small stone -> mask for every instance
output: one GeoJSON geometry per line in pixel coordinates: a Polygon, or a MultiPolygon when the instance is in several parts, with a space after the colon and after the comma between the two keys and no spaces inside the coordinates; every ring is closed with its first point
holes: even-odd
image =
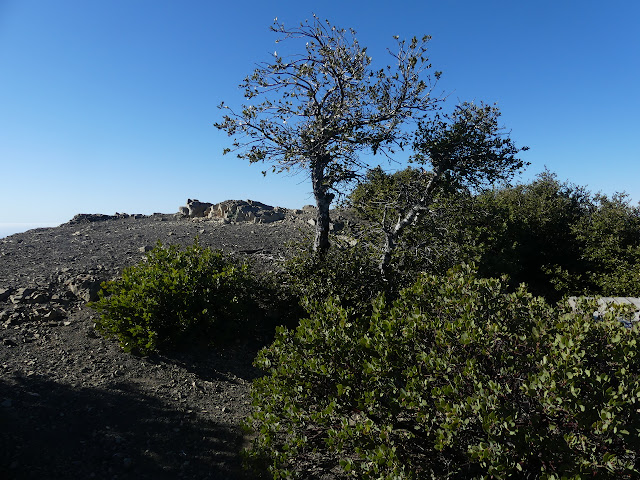
{"type": "Polygon", "coordinates": [[[54,309],[47,311],[42,317],[43,319],[48,321],[52,321],[63,318],[65,316],[65,312],[63,310],[59,309],[54,309]]]}
{"type": "Polygon", "coordinates": [[[0,406],[4,408],[8,408],[12,407],[12,400],[10,399],[5,399],[1,404],[0,402],[0,406]]]}
{"type": "Polygon", "coordinates": [[[30,297],[30,301],[34,303],[39,303],[39,304],[48,302],[50,298],[45,292],[36,292],[30,297]]]}

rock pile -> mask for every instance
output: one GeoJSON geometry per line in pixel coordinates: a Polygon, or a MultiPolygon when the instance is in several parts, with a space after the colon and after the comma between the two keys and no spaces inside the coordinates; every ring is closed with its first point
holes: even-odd
{"type": "Polygon", "coordinates": [[[102,282],[113,277],[114,272],[110,272],[100,266],[98,266],[82,273],[75,272],[68,268],[64,268],[45,282],[38,282],[26,287],[15,288],[11,287],[0,288],[0,323],[5,329],[26,322],[44,322],[63,323],[70,313],[89,301],[96,300],[102,282]]]}
{"type": "Polygon", "coordinates": [[[269,223],[284,220],[286,215],[287,209],[267,205],[263,203],[251,200],[229,200],[214,204],[200,201],[196,199],[187,199],[187,205],[179,208],[179,214],[186,217],[193,218],[205,218],[221,221],[227,223],[247,222],[254,223],[269,223]]]}
{"type": "Polygon", "coordinates": [[[116,219],[133,218],[137,219],[142,217],[145,215],[139,214],[116,213],[114,215],[96,214],[77,214],[67,223],[71,225],[76,224],[83,224],[116,219]]]}
{"type": "Polygon", "coordinates": [[[179,214],[192,218],[203,217],[205,216],[205,212],[208,208],[212,206],[213,204],[200,201],[196,199],[188,199],[186,206],[181,206],[179,209],[179,214]]]}

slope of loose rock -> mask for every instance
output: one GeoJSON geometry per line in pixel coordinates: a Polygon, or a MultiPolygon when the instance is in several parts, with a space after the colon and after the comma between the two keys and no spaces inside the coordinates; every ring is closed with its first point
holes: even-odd
{"type": "Polygon", "coordinates": [[[251,364],[258,347],[237,344],[222,350],[198,350],[179,355],[141,358],[123,353],[115,343],[96,335],[93,325],[95,313],[86,307],[86,301],[95,297],[101,282],[116,277],[123,267],[137,263],[158,240],[165,244],[190,245],[197,235],[201,244],[250,258],[261,269],[276,269],[286,256],[288,243],[312,233],[312,213],[288,215],[283,221],[265,224],[227,224],[179,218],[173,215],[131,216],[80,216],[56,228],[34,230],[0,239],[0,478],[220,479],[248,478],[240,467],[239,455],[244,439],[239,425],[249,410],[248,385],[257,373],[251,364]]]}

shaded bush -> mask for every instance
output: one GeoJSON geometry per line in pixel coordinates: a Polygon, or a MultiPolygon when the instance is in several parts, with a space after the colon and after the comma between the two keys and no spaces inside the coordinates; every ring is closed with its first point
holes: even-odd
{"type": "MultiPolygon", "coordinates": [[[[361,242],[352,245],[334,238],[330,249],[323,253],[314,252],[311,247],[303,244],[295,246],[296,253],[286,264],[281,279],[283,284],[295,298],[298,304],[304,299],[307,304],[324,301],[330,297],[338,298],[343,306],[354,308],[359,311],[370,312],[372,301],[380,293],[394,287],[382,279],[377,268],[377,259],[373,251],[361,242]]],[[[300,313],[305,314],[303,309],[300,313]]]]}
{"type": "Polygon", "coordinates": [[[566,295],[579,295],[586,292],[594,292],[595,286],[589,273],[593,266],[585,256],[585,243],[575,235],[576,225],[588,216],[593,206],[590,196],[583,188],[559,182],[554,174],[543,172],[532,183],[485,192],[477,197],[478,209],[486,211],[486,226],[478,229],[476,243],[484,245],[478,263],[480,275],[487,277],[507,275],[513,288],[525,282],[532,293],[546,297],[549,302],[554,302],[566,295]]]}
{"type": "Polygon", "coordinates": [[[183,250],[174,245],[166,247],[159,244],[147,254],[143,262],[125,269],[118,280],[103,283],[98,300],[89,305],[101,314],[95,326],[104,336],[117,338],[123,350],[141,354],[177,347],[189,342],[210,342],[243,333],[241,329],[246,324],[253,305],[250,294],[253,281],[245,264],[240,264],[221,252],[202,247],[197,242],[183,250]]]}
{"type": "MultiPolygon", "coordinates": [[[[389,272],[394,282],[407,286],[415,281],[420,272],[443,274],[450,268],[465,261],[470,261],[477,254],[478,246],[474,243],[476,226],[482,222],[482,212],[477,210],[474,198],[468,189],[442,182],[428,209],[424,209],[398,239],[392,255],[389,272]]],[[[363,235],[363,239],[380,250],[384,242],[384,230],[392,229],[399,218],[409,210],[423,194],[432,176],[422,170],[409,167],[392,174],[385,173],[379,166],[368,172],[364,180],[347,197],[346,202],[369,226],[368,235],[363,235]]],[[[382,251],[377,251],[378,259],[382,251]]]]}
{"type": "MultiPolygon", "coordinates": [[[[556,175],[545,171],[530,183],[474,192],[462,189],[445,188],[435,196],[429,209],[422,212],[399,240],[391,260],[396,282],[406,284],[422,271],[439,274],[462,262],[475,263],[481,276],[488,278],[507,275],[510,288],[514,290],[523,282],[533,294],[543,296],[548,302],[555,302],[567,295],[582,295],[635,296],[640,288],[640,206],[630,206],[629,196],[617,193],[611,197],[591,194],[583,187],[559,181],[556,175]]],[[[365,180],[348,196],[348,203],[372,228],[368,239],[374,247],[382,244],[382,224],[395,221],[402,210],[407,208],[423,191],[430,174],[409,168],[390,175],[378,168],[370,171],[365,180]]]]}
{"type": "Polygon", "coordinates": [[[592,266],[591,277],[596,285],[598,293],[607,296],[640,296],[640,206],[631,206],[629,197],[624,194],[615,194],[611,198],[601,195],[596,195],[593,201],[593,207],[574,228],[576,236],[584,245],[584,255],[592,266]]]}
{"type": "Polygon", "coordinates": [[[479,279],[467,268],[449,272],[445,277],[424,276],[392,302],[379,295],[369,316],[358,315],[332,299],[307,305],[311,316],[301,321],[296,331],[280,328],[276,340],[258,355],[256,363],[269,374],[253,382],[254,411],[247,424],[257,433],[250,456],[268,466],[274,478],[288,478],[297,474],[318,477],[327,472],[343,477],[378,479],[425,478],[453,479],[492,478],[638,478],[640,465],[640,370],[637,341],[638,329],[626,330],[613,318],[595,323],[588,307],[575,313],[565,309],[556,310],[521,288],[509,294],[498,279],[479,279]]]}

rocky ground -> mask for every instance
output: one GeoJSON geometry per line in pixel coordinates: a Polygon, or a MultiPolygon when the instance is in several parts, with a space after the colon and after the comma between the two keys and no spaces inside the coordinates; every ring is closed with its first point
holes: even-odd
{"type": "Polygon", "coordinates": [[[123,267],[137,263],[159,239],[163,244],[191,244],[197,235],[201,243],[252,259],[258,268],[273,269],[286,257],[288,242],[310,234],[313,211],[288,211],[285,220],[267,224],[242,223],[228,224],[209,220],[181,218],[175,215],[81,215],[56,228],[34,230],[0,239],[0,479],[59,479],[82,478],[111,479],[231,479],[250,478],[242,469],[239,454],[246,440],[239,426],[250,409],[249,384],[258,373],[251,364],[259,345],[235,344],[223,350],[208,349],[169,356],[136,357],[122,352],[114,342],[103,339],[94,330],[95,313],[85,303],[95,297],[101,282],[116,277],[123,267]]]}

